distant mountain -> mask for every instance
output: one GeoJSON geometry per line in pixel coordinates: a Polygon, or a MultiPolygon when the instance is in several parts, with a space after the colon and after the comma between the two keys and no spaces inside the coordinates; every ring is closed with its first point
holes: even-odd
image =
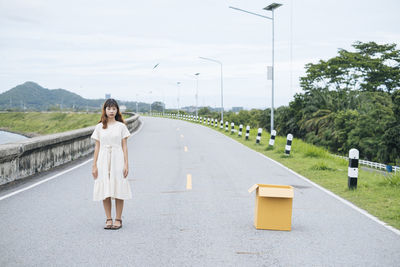
{"type": "MultiPolygon", "coordinates": [[[[99,110],[106,99],[86,99],[76,94],[64,89],[54,89],[50,90],[42,87],[36,83],[32,82],[25,82],[25,83],[17,86],[1,94],[0,95],[0,110],[26,110],[39,111],[62,110],[72,110],[76,111],[93,110],[99,110]]],[[[136,102],[128,101],[118,101],[119,105],[125,105],[127,110],[136,111],[136,102]]],[[[149,110],[149,104],[139,102],[138,107],[141,112],[149,110]]]]}

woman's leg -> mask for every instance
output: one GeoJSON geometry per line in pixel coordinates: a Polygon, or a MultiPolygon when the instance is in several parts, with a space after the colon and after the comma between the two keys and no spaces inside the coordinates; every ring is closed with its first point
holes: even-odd
{"type": "MultiPolygon", "coordinates": [[[[111,198],[109,197],[103,200],[103,204],[105,212],[107,219],[111,219],[112,218],[111,215],[111,198]]],[[[105,224],[110,225],[112,224],[112,221],[109,221],[105,224]]]]}
{"type": "MultiPolygon", "coordinates": [[[[121,219],[123,207],[124,205],[124,200],[120,199],[115,199],[116,205],[116,219],[121,219]]],[[[115,221],[114,225],[117,226],[119,226],[121,223],[119,221],[115,221]]]]}

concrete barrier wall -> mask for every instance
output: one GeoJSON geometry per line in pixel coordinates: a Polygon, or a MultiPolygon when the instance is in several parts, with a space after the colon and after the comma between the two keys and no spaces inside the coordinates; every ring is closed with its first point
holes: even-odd
{"type": "MultiPolygon", "coordinates": [[[[94,130],[95,126],[91,126],[86,128],[60,133],[31,138],[20,142],[0,145],[0,185],[2,185],[17,180],[25,178],[38,173],[66,163],[87,155],[94,151],[94,141],[90,137],[94,130]]],[[[127,124],[128,129],[132,132],[139,126],[139,115],[134,115],[124,120],[127,124]]]]}

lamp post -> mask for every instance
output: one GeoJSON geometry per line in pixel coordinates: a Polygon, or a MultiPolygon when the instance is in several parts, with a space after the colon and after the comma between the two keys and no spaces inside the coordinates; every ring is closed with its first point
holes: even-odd
{"type": "Polygon", "coordinates": [[[251,12],[245,10],[230,6],[229,8],[231,8],[240,11],[250,14],[265,18],[266,18],[272,21],[272,71],[271,75],[272,85],[272,90],[271,111],[271,134],[273,129],[274,131],[274,10],[279,7],[283,5],[278,3],[277,3],[273,3],[264,8],[264,10],[271,11],[272,13],[272,17],[270,17],[251,12]]]}
{"type": "Polygon", "coordinates": [[[136,112],[138,115],[138,94],[136,94],[136,112]]]}
{"type": "Polygon", "coordinates": [[[149,91],[150,100],[149,109],[150,116],[152,115],[151,104],[152,106],[151,99],[151,95],[152,91],[149,91]]]}
{"type": "Polygon", "coordinates": [[[198,115],[198,77],[200,73],[196,73],[194,74],[196,77],[196,108],[195,112],[197,118],[198,115]]]}
{"type": "Polygon", "coordinates": [[[178,94],[177,100],[178,108],[178,117],[179,119],[180,111],[180,86],[181,82],[177,82],[178,94]]]}
{"type": "Polygon", "coordinates": [[[201,59],[210,61],[220,64],[221,81],[221,119],[223,122],[223,109],[224,111],[223,102],[223,69],[222,62],[219,61],[215,59],[203,57],[198,57],[201,59]]]}
{"type": "MultiPolygon", "coordinates": [[[[155,65],[154,66],[152,69],[152,70],[156,69],[159,65],[161,63],[158,63],[155,65]]],[[[150,105],[150,117],[151,115],[151,103],[150,105]]],[[[150,90],[150,95],[152,93],[150,90]]],[[[164,114],[164,111],[163,112],[164,114]]]]}

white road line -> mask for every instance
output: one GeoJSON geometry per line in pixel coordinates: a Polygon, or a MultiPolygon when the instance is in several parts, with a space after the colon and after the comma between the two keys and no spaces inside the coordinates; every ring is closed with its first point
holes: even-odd
{"type": "MultiPolygon", "coordinates": [[[[56,178],[75,169],[80,167],[88,163],[89,162],[93,161],[93,158],[71,168],[61,172],[57,174],[45,179],[26,187],[15,191],[4,196],[0,197],[0,201],[27,190],[35,187],[43,183],[47,182],[56,178]]],[[[137,134],[142,128],[145,122],[141,121],[141,124],[139,129],[130,135],[132,136],[137,134]]]]}
{"type": "Polygon", "coordinates": [[[280,163],[270,158],[263,154],[248,147],[234,139],[229,137],[224,134],[217,131],[211,128],[209,129],[214,130],[214,131],[243,146],[246,148],[251,150],[257,153],[263,157],[273,162],[278,165],[287,170],[301,179],[311,184],[317,188],[350,207],[372,220],[398,235],[400,235],[400,230],[397,229],[393,227],[382,221],[376,217],[370,214],[366,211],[356,206],[347,200],[337,195],[332,192],[313,182],[307,178],[299,174],[280,163]]]}

